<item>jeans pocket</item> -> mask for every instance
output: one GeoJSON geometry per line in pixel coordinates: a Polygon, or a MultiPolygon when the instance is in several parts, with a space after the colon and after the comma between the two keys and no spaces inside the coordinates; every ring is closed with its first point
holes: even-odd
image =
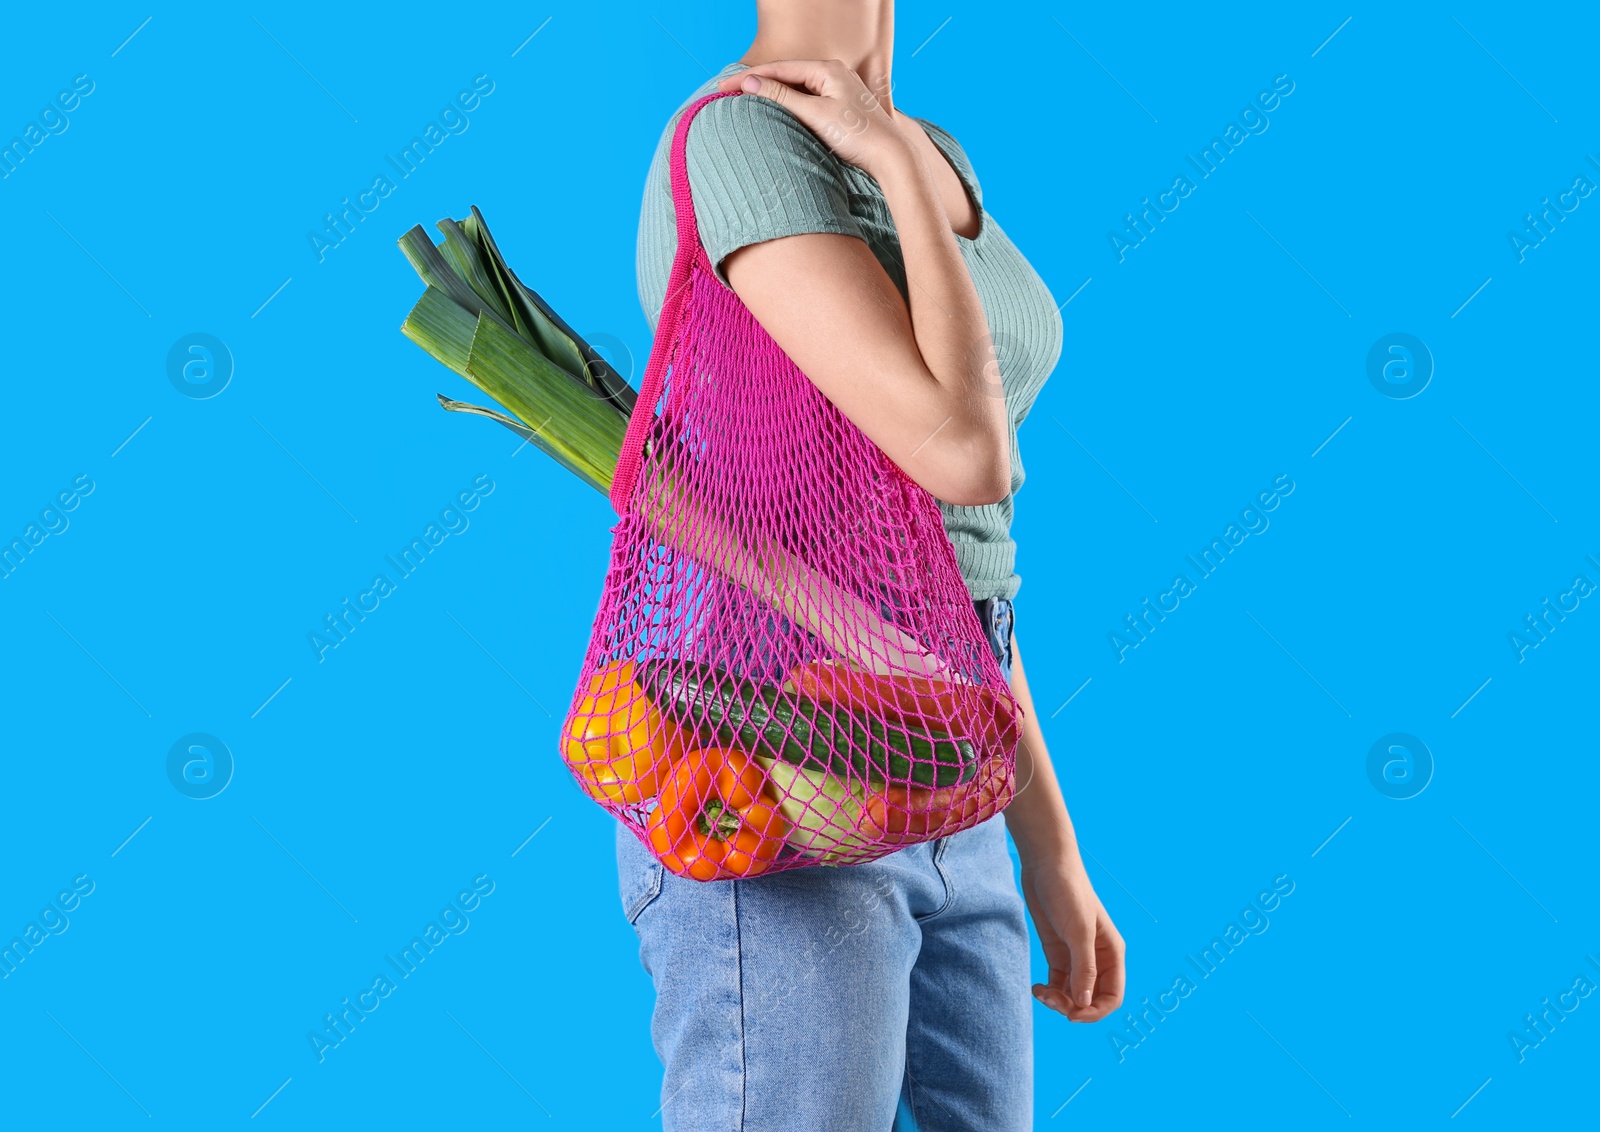
{"type": "Polygon", "coordinates": [[[630,924],[635,924],[642,913],[661,893],[665,868],[657,861],[651,858],[647,863],[626,865],[619,881],[620,894],[625,917],[630,924]]]}

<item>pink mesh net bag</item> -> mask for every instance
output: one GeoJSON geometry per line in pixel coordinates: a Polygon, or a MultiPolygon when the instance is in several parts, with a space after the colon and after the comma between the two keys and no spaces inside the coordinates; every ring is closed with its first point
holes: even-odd
{"type": "Polygon", "coordinates": [[[745,877],[792,867],[857,863],[973,826],[1009,803],[1021,716],[967,594],[936,503],[823,396],[715,273],[698,237],[685,163],[689,123],[717,93],[692,104],[676,126],[670,165],[679,243],[651,354],[610,494],[620,520],[585,662],[561,739],[563,758],[583,790],[628,825],[670,872],[699,880],[745,877]]]}

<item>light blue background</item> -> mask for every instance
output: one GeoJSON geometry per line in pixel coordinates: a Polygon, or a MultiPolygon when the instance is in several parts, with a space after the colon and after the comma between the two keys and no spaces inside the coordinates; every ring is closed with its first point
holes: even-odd
{"type": "MultiPolygon", "coordinates": [[[[682,97],[749,42],[748,2],[538,8],[105,6],[9,13],[0,138],[13,136],[80,73],[95,90],[0,187],[7,241],[0,462],[0,537],[15,539],[80,474],[96,488],[0,587],[5,727],[0,936],[10,941],[77,875],[96,887],[0,987],[6,1127],[657,1127],[660,1073],[647,1037],[650,989],[616,898],[610,819],[571,787],[552,745],[598,596],[611,518],[605,501],[494,425],[441,413],[433,395],[474,392],[396,332],[421,286],[393,244],[406,228],[481,206],[514,267],[581,331],[625,343],[636,382],[650,343],[632,277],[639,190],[659,130],[682,97]],[[449,940],[319,1065],[306,1037],[479,875],[495,887],[449,940]],[[496,86],[449,140],[320,263],[307,238],[478,74],[496,86]],[[496,488],[416,574],[320,663],[307,638],[482,473],[496,488]],[[237,763],[225,792],[197,802],[168,781],[167,750],[193,731],[223,739],[237,763]],[[224,341],[236,368],[220,396],[183,397],[167,377],[168,348],[193,331],[224,341]]],[[[995,215],[1066,305],[1063,359],[1023,433],[1019,634],[1094,881],[1129,942],[1129,1004],[1155,999],[1275,876],[1296,886],[1269,920],[1120,1062],[1110,1036],[1130,1029],[1037,1015],[1038,1125],[1376,1127],[1593,1124],[1600,997],[1583,998],[1521,1062],[1508,1035],[1600,963],[1593,825],[1597,600],[1585,601],[1521,661],[1508,635],[1581,574],[1600,581],[1593,453],[1600,196],[1584,201],[1521,263],[1507,235],[1600,161],[1591,13],[1478,5],[1273,8],[900,5],[895,100],[964,141],[995,215]],[[1123,263],[1107,236],[1280,74],[1295,93],[1123,263]],[[1121,662],[1108,637],[1282,473],[1297,485],[1257,534],[1121,662]],[[1383,397],[1367,379],[1368,348],[1393,331],[1425,342],[1436,372],[1416,398],[1383,397]],[[1422,794],[1396,801],[1368,780],[1368,748],[1395,731],[1420,738],[1437,764],[1422,794]]]]}

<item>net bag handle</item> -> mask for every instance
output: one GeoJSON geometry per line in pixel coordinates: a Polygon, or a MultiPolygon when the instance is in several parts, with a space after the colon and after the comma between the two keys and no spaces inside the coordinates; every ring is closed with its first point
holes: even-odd
{"type": "Polygon", "coordinates": [[[693,267],[699,266],[709,274],[713,268],[699,239],[686,164],[686,147],[689,127],[696,114],[711,101],[743,93],[734,91],[707,94],[686,108],[677,125],[670,152],[670,177],[677,229],[677,246],[647,368],[641,382],[640,393],[626,430],[610,492],[611,505],[619,515],[625,515],[639,474],[644,443],[654,419],[686,301],[693,267]]]}

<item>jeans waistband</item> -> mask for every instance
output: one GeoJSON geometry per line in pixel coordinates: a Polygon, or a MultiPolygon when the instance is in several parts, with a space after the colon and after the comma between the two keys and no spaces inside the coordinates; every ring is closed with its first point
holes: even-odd
{"type": "Polygon", "coordinates": [[[1012,641],[1015,619],[1013,601],[1005,598],[990,598],[976,601],[974,605],[990,646],[1005,678],[1010,682],[1013,656],[1012,641]]]}

